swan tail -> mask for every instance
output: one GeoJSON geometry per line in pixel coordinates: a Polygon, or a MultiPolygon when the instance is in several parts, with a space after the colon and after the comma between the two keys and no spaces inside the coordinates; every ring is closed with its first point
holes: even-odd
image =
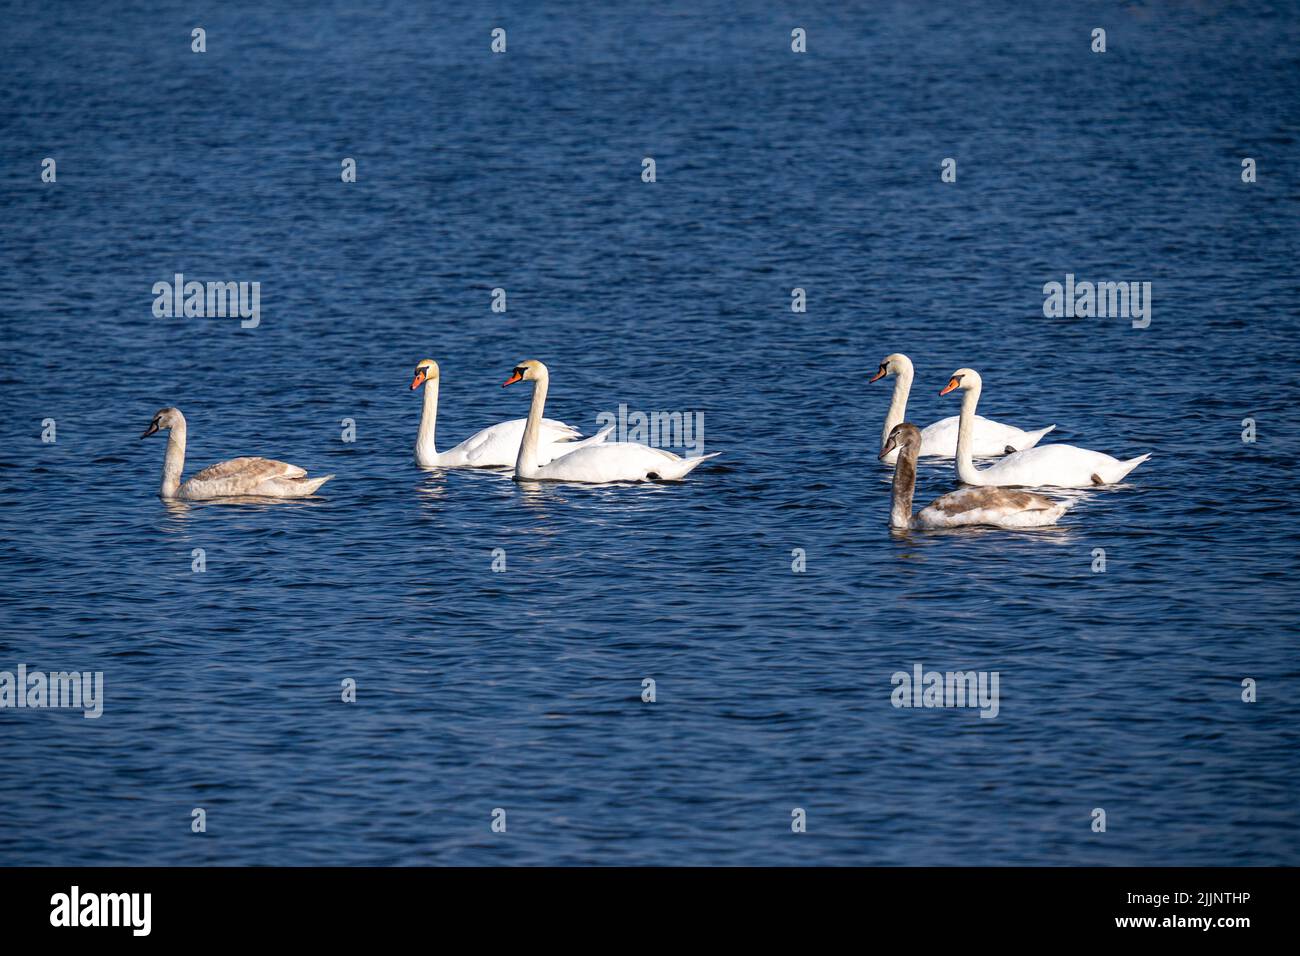
{"type": "Polygon", "coordinates": [[[1151,457],[1149,453],[1121,462],[1121,466],[1111,478],[1110,483],[1117,483],[1120,481],[1136,468],[1151,457]]]}
{"type": "Polygon", "coordinates": [[[336,476],[331,474],[316,478],[309,478],[295,479],[294,484],[300,488],[299,495],[304,496],[313,494],[324,484],[336,476]]]}
{"type": "Polygon", "coordinates": [[[582,438],[580,430],[566,423],[561,421],[543,418],[542,424],[557,434],[552,440],[559,441],[563,441],[582,438]]]}
{"type": "Polygon", "coordinates": [[[1042,438],[1055,429],[1055,423],[1042,429],[1025,433],[1025,439],[1013,450],[1022,451],[1036,446],[1042,438]]]}
{"type": "Polygon", "coordinates": [[[691,458],[683,458],[671,463],[667,463],[662,467],[657,467],[655,472],[662,480],[675,480],[683,478],[704,461],[719,456],[720,452],[712,453],[691,458]]]}
{"type": "Polygon", "coordinates": [[[592,436],[578,441],[568,442],[564,443],[565,454],[581,448],[604,443],[607,438],[615,428],[615,424],[610,424],[605,427],[592,436]]]}

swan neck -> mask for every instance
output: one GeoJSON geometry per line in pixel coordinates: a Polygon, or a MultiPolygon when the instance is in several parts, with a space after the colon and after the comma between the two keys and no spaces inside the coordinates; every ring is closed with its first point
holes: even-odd
{"type": "Polygon", "coordinates": [[[439,391],[439,381],[435,379],[425,381],[422,403],[422,411],[416,446],[417,458],[422,464],[436,457],[435,438],[439,391]]]}
{"type": "Polygon", "coordinates": [[[959,479],[968,484],[979,484],[979,477],[973,462],[972,450],[975,412],[981,389],[977,384],[963,393],[960,415],[956,454],[957,470],[959,479]]]}
{"type": "Polygon", "coordinates": [[[536,379],[529,412],[516,463],[516,477],[527,478],[534,477],[539,470],[538,459],[538,447],[542,417],[549,383],[549,376],[536,379]]]}
{"type": "Polygon", "coordinates": [[[179,488],[183,471],[186,447],[186,424],[182,421],[169,430],[161,484],[159,494],[162,499],[175,498],[179,488]]]}
{"type": "Polygon", "coordinates": [[[894,471],[892,491],[891,527],[897,529],[908,529],[912,524],[912,508],[916,478],[917,450],[912,449],[905,452],[900,452],[894,471]]]}
{"type": "Polygon", "coordinates": [[[904,421],[907,403],[914,374],[912,369],[904,367],[896,377],[892,396],[885,420],[881,438],[881,448],[885,445],[893,428],[904,421]]]}

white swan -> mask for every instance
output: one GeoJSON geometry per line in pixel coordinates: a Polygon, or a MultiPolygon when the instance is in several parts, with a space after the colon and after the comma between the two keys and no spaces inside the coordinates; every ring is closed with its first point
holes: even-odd
{"type": "Polygon", "coordinates": [[[898,454],[892,489],[891,528],[926,530],[982,525],[1010,528],[1032,528],[1054,525],[1069,507],[1069,503],[1058,503],[1035,493],[980,487],[963,489],[941,496],[913,516],[912,504],[916,478],[916,464],[922,443],[922,431],[910,423],[900,423],[887,437],[879,457],[883,460],[890,452],[898,454]]]}
{"type": "Polygon", "coordinates": [[[539,460],[538,442],[549,379],[548,368],[538,360],[526,360],[517,365],[503,387],[522,380],[535,382],[529,414],[515,467],[515,478],[593,483],[654,480],[674,480],[683,478],[703,461],[715,457],[717,453],[686,459],[672,453],[637,443],[621,442],[594,444],[565,454],[545,464],[539,460]]]}
{"type": "Polygon", "coordinates": [[[186,446],[186,419],[176,407],[166,407],[156,413],[150,425],[140,437],[145,438],[163,429],[170,429],[159,495],[165,499],[202,500],[228,497],[249,496],[292,498],[308,496],[333,477],[308,478],[304,469],[284,462],[257,457],[240,457],[209,466],[181,484],[186,446]]]}
{"type": "Polygon", "coordinates": [[[1116,483],[1149,458],[1149,454],[1122,461],[1105,454],[1069,445],[1047,445],[1016,452],[979,471],[974,467],[971,450],[971,425],[982,386],[980,375],[972,369],[963,368],[955,371],[940,396],[959,388],[964,391],[960,415],[960,429],[957,447],[957,473],[963,483],[979,486],[1050,486],[1077,488],[1116,483]]]}
{"type": "MultiPolygon", "coordinates": [[[[435,439],[440,372],[437,362],[425,358],[417,364],[411,390],[424,386],[423,407],[416,445],[416,461],[422,467],[508,467],[515,464],[525,427],[525,418],[498,423],[481,430],[456,446],[442,453],[436,452],[435,439]]],[[[583,441],[579,430],[559,421],[542,419],[537,460],[544,464],[558,456],[579,448],[603,442],[615,426],[611,425],[583,441]]]]}
{"type": "MultiPolygon", "coordinates": [[[[1054,429],[1055,424],[1030,432],[975,415],[974,423],[972,455],[978,457],[999,457],[1008,453],[1033,447],[1047,434],[1054,429]]],[[[896,378],[893,393],[882,431],[881,444],[885,444],[893,428],[904,420],[908,398],[914,375],[913,363],[905,354],[896,353],[885,356],[870,383],[890,375],[896,378]]],[[[924,456],[954,457],[956,453],[959,424],[959,416],[950,416],[921,429],[922,444],[919,453],[924,456]]],[[[893,463],[897,458],[896,450],[883,460],[893,463]]]]}

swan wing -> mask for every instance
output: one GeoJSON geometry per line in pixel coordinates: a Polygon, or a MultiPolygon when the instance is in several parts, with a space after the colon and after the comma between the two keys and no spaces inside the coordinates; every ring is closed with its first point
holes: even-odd
{"type": "Polygon", "coordinates": [[[215,464],[204,469],[192,476],[190,481],[203,482],[249,477],[258,480],[263,480],[274,477],[293,478],[304,477],[307,473],[305,469],[285,462],[257,457],[240,457],[215,464]]]}
{"type": "Polygon", "coordinates": [[[557,442],[581,439],[582,435],[579,429],[561,421],[543,418],[541,422],[542,429],[541,434],[542,439],[557,442]]]}
{"type": "Polygon", "coordinates": [[[1034,493],[997,487],[968,487],[942,496],[920,511],[914,520],[917,527],[936,529],[980,525],[1014,528],[1040,527],[1055,524],[1068,508],[1069,503],[1059,503],[1034,493]]]}
{"type": "MultiPolygon", "coordinates": [[[[972,455],[976,457],[1000,457],[1007,453],[1007,449],[1023,450],[1034,446],[1054,425],[1035,432],[1030,432],[976,415],[973,419],[973,437],[972,455]]],[[[960,416],[949,416],[922,429],[921,455],[955,458],[960,416]]]]}
{"type": "MultiPolygon", "coordinates": [[[[524,418],[499,423],[483,429],[453,448],[439,456],[442,463],[453,466],[458,465],[474,467],[507,467],[515,464],[526,423],[524,418]]],[[[543,418],[539,435],[539,458],[550,460],[544,453],[549,446],[581,438],[581,433],[576,429],[562,422],[543,418]]]]}
{"type": "Polygon", "coordinates": [[[523,418],[495,424],[483,429],[453,448],[441,454],[440,458],[450,464],[468,465],[474,467],[496,467],[514,463],[525,425],[523,418]]]}
{"type": "Polygon", "coordinates": [[[1111,483],[1123,477],[1131,468],[1124,468],[1128,464],[1103,453],[1068,445],[1051,444],[1031,448],[1009,455],[979,472],[985,485],[1051,486],[1076,488],[1111,483]]]}
{"type": "MultiPolygon", "coordinates": [[[[306,477],[306,470],[285,462],[257,457],[240,457],[213,465],[198,472],[181,486],[180,496],[193,499],[265,494],[284,496],[278,489],[280,482],[292,482],[306,477]]],[[[296,487],[287,483],[285,487],[296,487]]]]}
{"type": "Polygon", "coordinates": [[[583,447],[558,457],[540,468],[537,477],[541,479],[593,483],[654,480],[673,480],[683,477],[701,462],[715,455],[686,459],[667,451],[632,442],[604,443],[583,447]]]}

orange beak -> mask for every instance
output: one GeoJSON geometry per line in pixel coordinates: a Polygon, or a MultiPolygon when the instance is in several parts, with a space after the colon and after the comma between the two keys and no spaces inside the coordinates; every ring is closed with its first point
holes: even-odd
{"type": "Polygon", "coordinates": [[[510,385],[523,379],[523,375],[515,371],[506,381],[502,383],[502,387],[510,385]]]}
{"type": "Polygon", "coordinates": [[[420,387],[426,381],[426,373],[422,370],[418,370],[410,387],[411,391],[420,387]]]}
{"type": "Polygon", "coordinates": [[[959,387],[959,382],[954,378],[949,380],[949,382],[945,388],[940,391],[939,395],[945,395],[959,387]]]}
{"type": "Polygon", "coordinates": [[[869,378],[869,383],[872,383],[884,377],[886,373],[884,369],[880,369],[870,380],[869,378]]]}

